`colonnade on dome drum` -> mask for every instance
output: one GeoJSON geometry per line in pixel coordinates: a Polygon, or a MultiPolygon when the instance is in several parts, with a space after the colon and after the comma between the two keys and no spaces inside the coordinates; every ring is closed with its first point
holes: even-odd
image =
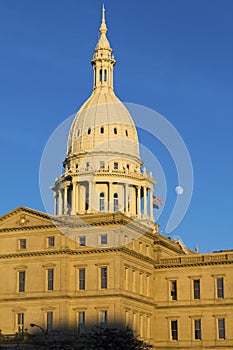
{"type": "Polygon", "coordinates": [[[139,219],[146,219],[153,220],[153,186],[155,182],[150,175],[141,172],[140,176],[135,176],[135,178],[129,178],[124,179],[119,176],[119,174],[111,174],[112,178],[111,181],[105,173],[101,178],[97,176],[88,176],[86,173],[85,177],[79,176],[65,176],[60,178],[52,189],[54,190],[54,215],[74,215],[87,213],[108,212],[121,212],[131,217],[135,217],[139,219]]]}

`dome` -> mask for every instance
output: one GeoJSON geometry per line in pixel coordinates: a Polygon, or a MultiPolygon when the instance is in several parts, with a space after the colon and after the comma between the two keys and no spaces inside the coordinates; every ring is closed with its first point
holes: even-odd
{"type": "Polygon", "coordinates": [[[115,212],[119,211],[130,217],[140,219],[148,225],[153,222],[153,185],[156,183],[151,174],[147,174],[145,169],[141,169],[143,163],[140,158],[138,136],[134,122],[128,110],[115,94],[113,86],[113,75],[115,60],[106,34],[105,11],[103,6],[102,13],[102,22],[99,30],[100,36],[91,62],[93,67],[94,78],[93,91],[91,95],[78,111],[74,119],[69,132],[66,158],[63,163],[64,171],[60,177],[55,180],[54,193],[54,209],[55,215],[76,215],[90,213],[115,212]],[[143,200],[143,207],[140,206],[143,200]]]}
{"type": "Polygon", "coordinates": [[[91,97],[86,101],[77,113],[71,127],[69,134],[67,148],[67,156],[81,153],[82,154],[87,152],[95,154],[98,153],[112,154],[125,157],[128,157],[137,161],[140,161],[137,131],[132,118],[126,107],[123,104],[116,96],[111,89],[102,90],[98,89],[93,92],[91,97]]]}

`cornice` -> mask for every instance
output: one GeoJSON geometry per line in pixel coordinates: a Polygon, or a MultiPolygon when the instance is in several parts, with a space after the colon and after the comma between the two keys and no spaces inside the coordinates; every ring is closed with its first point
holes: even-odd
{"type": "Polygon", "coordinates": [[[28,226],[18,227],[8,228],[0,229],[0,233],[3,232],[25,231],[30,231],[46,229],[56,228],[57,226],[53,224],[49,225],[44,225],[32,226],[28,226]]]}
{"type": "Polygon", "coordinates": [[[114,248],[100,248],[80,250],[65,249],[55,250],[32,251],[30,252],[20,252],[8,254],[2,254],[0,255],[0,259],[25,258],[30,257],[43,256],[47,256],[52,255],[50,256],[59,255],[84,255],[95,254],[104,253],[121,252],[139,259],[142,261],[149,263],[153,265],[154,264],[154,260],[139,253],[133,251],[125,247],[120,246],[122,247],[114,248]]]}
{"type": "MultiPolygon", "coordinates": [[[[178,309],[192,309],[194,308],[195,310],[199,308],[202,309],[211,308],[212,311],[213,309],[213,304],[216,310],[217,307],[229,307],[233,306],[233,302],[229,302],[221,303],[216,302],[216,300],[212,300],[212,302],[207,303],[191,304],[190,302],[186,304],[179,304],[179,302],[177,302],[173,305],[169,304],[162,306],[160,306],[157,302],[156,307],[157,310],[178,309]]],[[[214,313],[213,310],[212,312],[214,313]]]]}
{"type": "Polygon", "coordinates": [[[126,295],[123,293],[107,293],[101,294],[81,295],[68,295],[70,294],[64,295],[57,295],[59,294],[54,295],[50,294],[51,295],[35,296],[25,296],[14,298],[2,298],[1,301],[4,302],[20,301],[21,300],[27,301],[34,300],[32,301],[38,300],[41,302],[44,300],[48,301],[49,300],[55,300],[59,299],[60,300],[67,299],[75,301],[75,300],[86,299],[93,299],[91,298],[100,299],[105,299],[105,303],[106,301],[106,296],[111,297],[125,298],[126,299],[155,307],[156,303],[152,301],[146,300],[145,299],[133,296],[126,295]]]}

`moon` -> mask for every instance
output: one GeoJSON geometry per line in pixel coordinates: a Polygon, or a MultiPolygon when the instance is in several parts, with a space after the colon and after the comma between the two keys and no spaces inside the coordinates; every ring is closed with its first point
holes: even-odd
{"type": "Polygon", "coordinates": [[[184,191],[184,190],[182,186],[177,186],[175,189],[175,190],[177,194],[178,195],[182,195],[184,191]]]}

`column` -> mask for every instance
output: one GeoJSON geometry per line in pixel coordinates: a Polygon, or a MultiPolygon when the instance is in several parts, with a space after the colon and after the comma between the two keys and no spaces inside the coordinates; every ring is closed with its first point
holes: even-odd
{"type": "Polygon", "coordinates": [[[57,193],[58,192],[54,191],[54,216],[57,215],[57,193]]]}
{"type": "Polygon", "coordinates": [[[76,181],[73,182],[72,197],[72,209],[71,211],[72,213],[76,213],[76,181]]]}
{"type": "MultiPolygon", "coordinates": [[[[95,212],[99,212],[99,195],[97,191],[96,184],[96,182],[93,182],[92,200],[93,206],[93,211],[95,212]]],[[[106,198],[104,198],[104,205],[106,205],[106,198]]]]}
{"type": "Polygon", "coordinates": [[[152,189],[149,190],[150,194],[150,219],[153,220],[153,193],[152,189]]]}
{"type": "Polygon", "coordinates": [[[63,200],[62,196],[63,198],[62,193],[62,189],[61,189],[58,191],[59,195],[59,215],[62,215],[63,213],[63,200]]]}
{"type": "Polygon", "coordinates": [[[79,183],[76,183],[76,198],[75,202],[76,208],[75,206],[76,212],[78,212],[79,214],[80,208],[79,200],[80,194],[80,188],[79,183]]]}
{"type": "Polygon", "coordinates": [[[140,199],[141,195],[141,189],[139,185],[137,188],[137,217],[140,218],[141,218],[141,197],[140,199]]]}
{"type": "Polygon", "coordinates": [[[92,183],[93,182],[89,181],[88,186],[88,212],[90,213],[92,210],[92,183]]]}
{"type": "Polygon", "coordinates": [[[68,205],[67,201],[68,197],[67,199],[68,188],[67,185],[65,185],[64,190],[64,214],[67,214],[68,210],[68,206],[67,203],[68,205]]]}
{"type": "Polygon", "coordinates": [[[147,188],[145,187],[143,187],[143,191],[144,203],[144,219],[147,218],[148,214],[147,213],[147,188]]]}
{"type": "Polygon", "coordinates": [[[108,208],[109,212],[113,212],[113,187],[112,189],[113,185],[112,182],[109,182],[108,185],[108,190],[109,188],[108,195],[108,208]]]}
{"type": "Polygon", "coordinates": [[[128,213],[128,186],[127,182],[124,186],[125,197],[124,204],[124,212],[127,213],[128,213]]]}

